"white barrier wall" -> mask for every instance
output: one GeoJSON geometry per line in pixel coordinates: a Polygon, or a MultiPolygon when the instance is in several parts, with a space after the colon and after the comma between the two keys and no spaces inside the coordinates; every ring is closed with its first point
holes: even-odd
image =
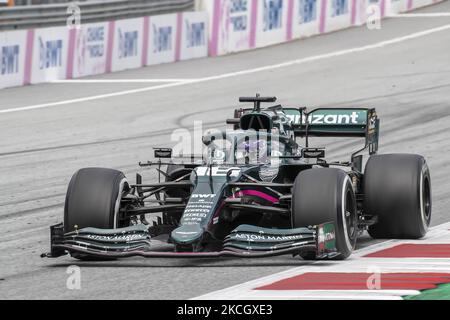
{"type": "Polygon", "coordinates": [[[408,0],[389,0],[387,4],[387,11],[390,15],[391,14],[409,11],[408,10],[409,5],[410,7],[410,1],[408,0]]]}
{"type": "Polygon", "coordinates": [[[208,16],[203,12],[185,12],[187,13],[180,14],[179,23],[181,23],[181,38],[179,42],[180,50],[177,60],[184,60],[208,56],[208,16]]]}
{"type": "Polygon", "coordinates": [[[96,23],[84,24],[78,29],[70,29],[66,27],[56,27],[16,31],[0,32],[0,88],[75,78],[141,67],[146,66],[208,56],[208,12],[187,12],[180,13],[96,23]]]}
{"type": "Polygon", "coordinates": [[[101,74],[106,72],[106,65],[109,30],[107,21],[104,23],[99,23],[83,25],[79,30],[74,29],[72,32],[74,39],[73,48],[74,46],[72,61],[73,61],[72,68],[68,70],[67,78],[74,78],[97,74],[101,74]]]}
{"type": "Polygon", "coordinates": [[[444,1],[445,0],[390,0],[386,1],[386,9],[388,14],[393,14],[397,13],[406,12],[414,9],[444,1]]]}
{"type": "Polygon", "coordinates": [[[120,20],[113,22],[114,26],[114,30],[113,45],[111,61],[111,67],[107,66],[107,71],[119,71],[129,69],[137,68],[141,67],[142,63],[143,37],[144,23],[144,18],[132,19],[120,20]]]}
{"type": "Polygon", "coordinates": [[[214,56],[257,48],[363,24],[374,14],[384,17],[440,2],[445,0],[200,0],[199,6],[202,11],[189,12],[97,23],[83,24],[80,29],[69,29],[65,27],[57,27],[19,31],[0,32],[0,88],[44,82],[60,79],[68,79],[157,64],[209,56],[214,56]]]}
{"type": "Polygon", "coordinates": [[[321,21],[321,25],[320,32],[331,32],[336,30],[348,28],[348,27],[352,26],[352,13],[354,14],[356,11],[357,2],[350,0],[323,0],[322,3],[321,21]]]}
{"type": "Polygon", "coordinates": [[[288,15],[292,13],[292,8],[288,8],[289,4],[289,1],[279,0],[268,0],[266,1],[258,1],[258,5],[256,7],[256,33],[254,43],[250,43],[250,47],[262,47],[279,43],[286,41],[286,36],[288,25],[290,25],[292,21],[288,21],[288,15]]]}
{"type": "Polygon", "coordinates": [[[31,74],[31,83],[35,83],[48,82],[53,80],[64,79],[66,78],[68,51],[68,31],[66,27],[52,27],[50,28],[36,29],[34,32],[34,36],[32,53],[31,74]]]}
{"type": "Polygon", "coordinates": [[[352,21],[354,25],[360,25],[366,23],[366,21],[372,17],[384,17],[386,13],[386,0],[365,0],[363,1],[359,1],[358,0],[353,12],[354,13],[352,21]]]}
{"type": "Polygon", "coordinates": [[[16,31],[12,32],[6,32],[0,33],[0,88],[11,86],[15,86],[22,85],[24,81],[27,39],[27,31],[16,31]]]}
{"type": "Polygon", "coordinates": [[[293,9],[292,30],[292,38],[298,38],[311,36],[320,33],[321,21],[321,14],[323,5],[323,1],[294,1],[293,9]]]}
{"type": "MultiPolygon", "coordinates": [[[[210,55],[214,56],[233,52],[237,52],[250,49],[251,29],[255,22],[255,17],[251,14],[257,7],[257,2],[251,0],[231,1],[214,0],[203,2],[202,6],[210,15],[209,23],[210,47],[210,55]]],[[[252,36],[254,36],[255,30],[253,30],[252,36]]]]}
{"type": "Polygon", "coordinates": [[[178,15],[172,14],[156,16],[149,17],[148,26],[149,30],[146,39],[148,46],[146,65],[153,65],[163,63],[176,62],[176,57],[177,33],[178,15]]]}
{"type": "Polygon", "coordinates": [[[210,43],[209,55],[214,56],[256,48],[310,36],[334,31],[365,23],[371,17],[378,15],[382,17],[401,12],[406,12],[424,6],[440,2],[445,0],[200,0],[199,8],[208,12],[210,19],[210,43]]]}

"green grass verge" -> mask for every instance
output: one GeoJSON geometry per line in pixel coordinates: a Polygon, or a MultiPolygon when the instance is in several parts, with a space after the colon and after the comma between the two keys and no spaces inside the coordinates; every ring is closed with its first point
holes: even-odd
{"type": "Polygon", "coordinates": [[[404,297],[405,300],[450,300],[450,283],[446,284],[440,285],[435,289],[426,290],[421,292],[421,294],[417,295],[404,297]]]}

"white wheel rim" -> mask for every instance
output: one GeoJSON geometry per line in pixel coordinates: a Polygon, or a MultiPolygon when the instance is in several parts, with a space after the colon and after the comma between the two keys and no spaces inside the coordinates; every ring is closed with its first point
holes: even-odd
{"type": "Polygon", "coordinates": [[[119,191],[118,196],[115,203],[114,214],[114,225],[113,223],[114,228],[118,228],[118,217],[122,195],[124,188],[125,184],[127,184],[128,183],[126,178],[123,178],[120,183],[119,187],[119,191]]]}
{"type": "Polygon", "coordinates": [[[425,232],[427,232],[428,228],[428,223],[425,210],[424,209],[424,195],[423,191],[424,185],[424,174],[426,171],[426,166],[423,166],[422,168],[420,180],[420,202],[421,218],[422,224],[425,232]]]}
{"type": "Polygon", "coordinates": [[[346,188],[347,182],[351,182],[348,176],[345,177],[343,184],[342,201],[341,205],[342,219],[342,223],[343,225],[345,242],[348,250],[352,251],[353,247],[350,241],[350,239],[348,235],[348,232],[346,220],[346,207],[345,209],[346,203],[346,193],[347,195],[346,188]]]}

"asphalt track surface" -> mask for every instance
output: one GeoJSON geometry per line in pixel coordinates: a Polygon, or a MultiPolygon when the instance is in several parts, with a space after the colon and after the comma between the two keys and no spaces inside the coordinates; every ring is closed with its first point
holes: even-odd
{"type": "MultiPolygon", "coordinates": [[[[56,260],[40,259],[39,254],[48,250],[49,236],[48,226],[61,221],[66,188],[72,174],[81,167],[100,166],[122,169],[133,182],[138,161],[152,158],[151,147],[171,145],[170,137],[173,130],[182,127],[191,128],[194,121],[203,120],[205,129],[222,127],[226,118],[232,116],[238,96],[257,93],[277,95],[281,104],[295,106],[353,106],[376,107],[382,120],[380,153],[401,152],[425,154],[431,168],[433,192],[433,226],[449,221],[450,171],[450,17],[432,18],[396,18],[383,21],[381,30],[371,31],[361,27],[245,53],[158,66],[94,77],[89,79],[160,79],[175,78],[204,79],[190,83],[53,83],[0,90],[0,298],[63,299],[113,298],[118,299],[183,299],[197,296],[301,265],[307,263],[289,256],[257,260],[200,260],[130,259],[122,261],[96,263],[80,262],[65,256],[56,260]],[[81,290],[68,290],[66,268],[74,263],[81,267],[81,290]],[[309,57],[301,63],[272,67],[280,63],[309,57]],[[235,73],[264,66],[273,66],[256,72],[235,73]],[[390,39],[401,39],[384,45],[373,45],[390,39]],[[210,77],[231,73],[230,77],[210,77]],[[344,50],[346,54],[332,54],[344,50]],[[405,38],[413,33],[419,36],[405,38]],[[426,29],[435,31],[422,34],[426,29]],[[128,90],[143,89],[137,92],[128,90]]],[[[358,143],[338,140],[327,149],[332,158],[347,159],[349,153],[358,147],[358,143]]],[[[417,12],[450,12],[450,3],[446,2],[417,12]]],[[[360,248],[374,242],[366,236],[360,243],[360,248]]],[[[144,172],[144,177],[151,178],[153,173],[144,172]]]]}

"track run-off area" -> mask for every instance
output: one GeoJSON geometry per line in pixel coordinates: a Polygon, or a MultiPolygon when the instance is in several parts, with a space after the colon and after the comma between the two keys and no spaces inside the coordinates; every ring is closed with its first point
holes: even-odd
{"type": "MultiPolygon", "coordinates": [[[[359,292],[369,270],[400,273],[408,270],[427,274],[426,284],[445,283],[444,273],[450,273],[448,257],[398,257],[402,250],[390,254],[395,257],[365,257],[372,253],[406,243],[374,241],[364,234],[354,255],[344,262],[308,262],[289,256],[254,260],[242,259],[203,260],[133,259],[105,262],[81,262],[66,256],[55,260],[40,258],[40,254],[49,250],[49,226],[62,221],[66,188],[73,173],[81,167],[101,166],[122,170],[133,183],[135,172],[143,173],[144,181],[155,178],[154,172],[140,169],[137,164],[152,158],[152,147],[174,145],[170,135],[178,128],[192,128],[195,121],[203,121],[203,128],[223,128],[237,106],[238,97],[258,93],[277,96],[282,105],[301,107],[375,107],[381,120],[380,153],[400,152],[421,154],[426,157],[431,171],[433,199],[432,229],[426,239],[411,244],[448,244],[450,191],[450,18],[444,14],[392,18],[383,21],[381,30],[369,30],[364,26],[248,52],[150,67],[69,81],[28,86],[0,90],[0,262],[0,299],[170,299],[211,298],[302,298],[397,298],[416,294],[423,286],[404,289],[393,286],[389,292],[359,292]],[[310,287],[309,291],[299,292],[305,283],[314,283],[314,273],[340,274],[346,269],[357,274],[350,292],[334,291],[325,296],[318,293],[323,287],[310,287]],[[81,268],[81,289],[67,289],[67,268],[73,264],[81,268]]],[[[319,146],[325,145],[331,159],[348,160],[351,152],[357,149],[361,141],[318,141],[319,146]]],[[[449,1],[413,12],[422,14],[450,12],[449,1]]],[[[381,285],[396,281],[381,276],[381,285]]],[[[342,290],[342,282],[333,284],[342,290]]]]}

